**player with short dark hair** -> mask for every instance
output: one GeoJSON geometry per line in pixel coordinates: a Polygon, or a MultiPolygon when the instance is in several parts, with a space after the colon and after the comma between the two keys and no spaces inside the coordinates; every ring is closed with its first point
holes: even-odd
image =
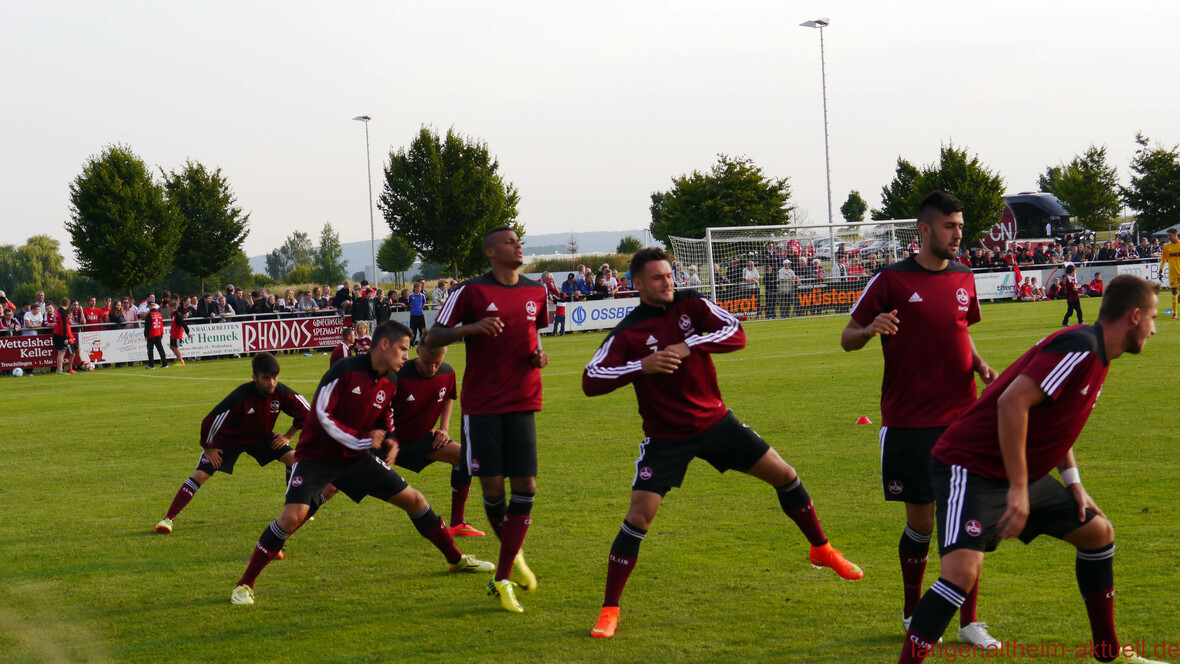
{"type": "Polygon", "coordinates": [[[340,360],[355,355],[355,350],[356,330],[352,327],[344,327],[341,332],[341,342],[334,347],[330,357],[329,364],[330,368],[340,360]]]}
{"type": "Polygon", "coordinates": [[[162,339],[164,332],[164,320],[158,304],[151,302],[148,306],[143,328],[148,357],[147,369],[154,369],[155,365],[153,357],[154,352],[159,355],[161,367],[168,368],[168,364],[162,344],[162,339]]]}
{"type": "Polygon", "coordinates": [[[621,594],[638,557],[639,548],[668,490],[680,486],[691,460],[701,457],[721,472],[731,469],[746,473],[774,486],[782,510],[796,523],[811,545],[809,559],[813,565],[830,567],[847,580],[863,578],[860,568],[846,560],[828,541],[808,494],[795,470],[753,430],[739,421],[723,402],[710,354],[737,351],[745,347],[745,335],[738,321],[728,312],[693,291],[676,291],[671,266],[663,249],[647,248],[635,254],[629,270],[642,302],[612,330],[585,368],[582,385],[586,396],[602,395],[629,384],[634,386],[646,438],[641,444],[628,512],[609,554],[604,604],[591,636],[605,638],[613,636],[617,626],[621,594]]]}
{"type": "Polygon", "coordinates": [[[461,446],[449,437],[449,426],[453,405],[457,395],[457,382],[453,367],[444,361],[446,347],[430,350],[421,343],[417,347],[417,358],[412,362],[406,362],[397,373],[397,392],[394,405],[394,420],[397,427],[400,450],[394,464],[417,473],[436,461],[451,464],[451,488],[452,494],[450,530],[453,536],[485,536],[482,532],[466,523],[464,512],[472,478],[462,461],[461,446]]]}
{"type": "Polygon", "coordinates": [[[291,437],[301,428],[310,406],[302,396],[278,380],[280,368],[278,360],[272,354],[263,352],[252,357],[252,380],[236,388],[206,415],[201,424],[200,445],[202,449],[196,470],[181,486],[164,517],[155,527],[157,533],[172,533],[174,520],[193,498],[196,492],[217,472],[232,475],[236,461],[242,453],[250,455],[263,467],[276,460],[285,464],[288,472],[294,461],[294,451],[289,445],[291,437]],[[273,432],[281,411],[293,418],[290,428],[282,435],[273,432]]]}
{"type": "Polygon", "coordinates": [[[284,505],[279,517],[262,532],[245,572],[230,597],[233,604],[253,604],[255,579],[323,499],[322,491],[331,484],[357,502],[370,495],[405,510],[419,533],[443,553],[454,572],[491,572],[493,565],[460,552],[443,520],[436,515],[423,496],[390,468],[399,451],[394,434],[393,407],[397,374],[407,359],[409,328],[395,321],[388,321],[375,329],[374,342],[368,354],[342,360],[331,367],[318,386],[298,444],[284,505]],[[384,450],[380,456],[370,450],[384,450]]]}
{"type": "Polygon", "coordinates": [[[516,573],[518,584],[526,593],[535,590],[537,583],[520,550],[531,521],[531,512],[536,491],[537,468],[535,414],[542,407],[542,384],[540,370],[548,364],[548,357],[540,345],[539,330],[548,325],[546,287],[517,273],[524,259],[521,242],[512,228],[504,225],[486,233],[482,248],[491,265],[491,272],[462,283],[448,298],[426,338],[427,348],[438,349],[463,339],[467,360],[461,395],[463,460],[470,475],[479,477],[488,519],[501,544],[495,576],[488,584],[488,593],[499,598],[502,607],[511,612],[523,612],[509,575],[516,573]],[[509,478],[511,497],[505,504],[505,477],[509,478]]]}
{"type": "Polygon", "coordinates": [[[1131,275],[1119,275],[1110,282],[1095,326],[1072,326],[1040,341],[1004,371],[975,404],[943,434],[931,452],[931,473],[936,493],[941,575],[916,608],[899,661],[903,663],[924,661],[977,577],[986,552],[994,550],[1001,539],[1018,538],[1026,544],[1043,533],[1076,546],[1076,578],[1087,610],[1092,633],[1093,656],[1100,661],[1148,662],[1120,647],[1113,618],[1113,526],[1083,488],[1072,449],[1099,397],[1111,361],[1126,353],[1138,354],[1155,331],[1159,285],[1131,275]],[[1048,475],[1056,466],[1062,483],[1048,475]]]}
{"type": "Polygon", "coordinates": [[[1076,270],[1076,266],[1071,263],[1066,266],[1065,271],[1065,275],[1062,280],[1067,304],[1067,310],[1063,319],[1062,327],[1069,325],[1069,320],[1073,312],[1077,313],[1077,324],[1084,324],[1082,311],[1080,302],[1081,298],[1081,293],[1079,284],[1075,276],[1076,270]]]}
{"type": "MultiPolygon", "coordinates": [[[[881,393],[882,426],[880,430],[881,479],[885,501],[905,503],[905,526],[898,545],[903,591],[902,628],[908,629],[913,612],[920,598],[935,514],[934,492],[929,473],[929,452],[945,429],[976,401],[975,373],[988,385],[997,375],[979,355],[967,329],[981,319],[973,272],[955,261],[963,232],[963,203],[942,191],[931,192],[919,203],[918,229],[923,243],[916,255],[886,266],[868,282],[840,338],[845,351],[861,350],[874,336],[880,336],[885,365],[881,393]]],[[[960,614],[959,640],[986,647],[998,643],[976,616],[978,585],[972,586],[960,614]]]]}

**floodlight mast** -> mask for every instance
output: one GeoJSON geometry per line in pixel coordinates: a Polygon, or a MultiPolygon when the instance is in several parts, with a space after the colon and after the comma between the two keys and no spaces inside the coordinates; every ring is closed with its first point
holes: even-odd
{"type": "Polygon", "coordinates": [[[372,273],[372,287],[377,289],[377,271],[375,243],[375,227],[373,207],[372,182],[371,173],[371,160],[369,146],[369,130],[368,125],[371,117],[367,115],[363,115],[352,118],[355,121],[362,121],[365,126],[366,148],[366,155],[369,193],[368,200],[368,204],[370,215],[371,245],[372,273]]]}

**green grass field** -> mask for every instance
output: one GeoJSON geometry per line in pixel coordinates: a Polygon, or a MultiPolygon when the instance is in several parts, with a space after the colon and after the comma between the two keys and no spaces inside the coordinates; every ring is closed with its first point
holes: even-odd
{"type": "MultiPolygon", "coordinates": [[[[603,337],[589,333],[548,340],[544,411],[538,417],[540,473],[534,519],[525,547],[541,585],[534,595],[521,595],[526,614],[507,614],[484,594],[485,577],[453,574],[400,510],[370,499],[358,506],[340,496],[288,542],[286,560],[273,562],[258,580],[256,606],[233,606],[227,601],[260,533],[284,502],[281,465],[261,469],[244,456],[234,476],[216,475],[196,496],[167,537],[151,531],[197,460],[199,423],[210,408],[250,373],[248,359],[198,362],[167,370],[109,369],[82,375],[0,379],[0,556],[0,662],[752,662],[893,662],[900,647],[900,582],[896,552],[903,511],[880,498],[878,427],[852,425],[861,414],[877,422],[882,361],[877,342],[858,353],[843,353],[837,346],[842,317],[747,324],[748,348],[715,359],[727,403],[800,471],[833,543],[866,570],[863,581],[847,582],[807,564],[807,542],[780,510],[771,488],[747,476],[717,473],[703,461],[691,466],[683,488],[670,493],[645,542],[626,593],[619,635],[606,643],[587,636],[601,601],[607,553],[626,509],[641,429],[631,389],[589,400],[580,393],[580,371],[603,337]]],[[[1170,360],[1180,354],[1180,324],[1164,319],[1143,354],[1117,360],[1076,450],[1085,486],[1116,525],[1117,615],[1123,640],[1180,640],[1180,612],[1176,611],[1180,469],[1169,399],[1177,388],[1170,360]]],[[[1084,643],[1090,635],[1074,579],[1072,547],[1043,538],[1028,546],[1007,542],[985,563],[979,613],[999,638],[1030,642],[1084,643]]],[[[985,305],[973,338],[989,363],[1001,370],[1060,322],[1062,303],[985,305]]],[[[328,358],[286,355],[281,379],[310,398],[328,358]]],[[[444,516],[449,512],[449,469],[436,465],[408,478],[444,516]]],[[[494,561],[497,543],[492,537],[458,541],[464,551],[494,561]]],[[[486,525],[477,484],[468,507],[469,521],[486,525]]],[[[932,554],[925,583],[937,579],[937,556],[932,554]]],[[[462,373],[462,350],[448,358],[462,373]]],[[[1098,302],[1086,301],[1087,317],[1095,317],[1098,302]]]]}

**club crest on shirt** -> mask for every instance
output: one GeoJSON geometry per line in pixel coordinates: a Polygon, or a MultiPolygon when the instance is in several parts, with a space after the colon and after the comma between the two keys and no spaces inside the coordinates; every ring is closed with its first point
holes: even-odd
{"type": "Polygon", "coordinates": [[[535,317],[537,313],[538,309],[538,305],[535,301],[529,300],[531,301],[526,302],[525,307],[527,314],[531,317],[535,317]]]}
{"type": "Polygon", "coordinates": [[[301,476],[294,476],[291,480],[292,486],[297,487],[302,485],[303,481],[301,476]]]}
{"type": "Polygon", "coordinates": [[[381,407],[384,403],[386,399],[386,394],[382,389],[376,393],[375,398],[373,405],[375,407],[381,407]]]}
{"type": "Polygon", "coordinates": [[[472,473],[478,472],[480,468],[480,463],[478,458],[473,457],[470,462],[470,469],[472,473]]]}
{"type": "Polygon", "coordinates": [[[436,401],[440,402],[444,400],[447,391],[446,388],[440,388],[439,391],[438,396],[438,400],[436,401]]]}
{"type": "Polygon", "coordinates": [[[967,534],[973,537],[977,537],[982,534],[982,525],[976,520],[973,519],[966,522],[964,528],[967,534]]]}
{"type": "Polygon", "coordinates": [[[888,483],[888,488],[889,492],[893,495],[900,495],[904,489],[904,485],[901,481],[897,480],[893,480],[888,483]]]}
{"type": "Polygon", "coordinates": [[[969,302],[969,295],[965,288],[959,288],[956,293],[956,298],[959,303],[966,306],[969,302]]]}
{"type": "Polygon", "coordinates": [[[641,480],[649,480],[653,477],[653,472],[651,468],[647,466],[640,468],[638,475],[641,480]]]}
{"type": "Polygon", "coordinates": [[[270,412],[273,414],[280,412],[280,402],[277,400],[270,400],[270,412]]]}
{"type": "Polygon", "coordinates": [[[690,318],[687,314],[682,314],[679,319],[678,324],[680,329],[685,332],[689,332],[692,328],[692,322],[690,318]]]}

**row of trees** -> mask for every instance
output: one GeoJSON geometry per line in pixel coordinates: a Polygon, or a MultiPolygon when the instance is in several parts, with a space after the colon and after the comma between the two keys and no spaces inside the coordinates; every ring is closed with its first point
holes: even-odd
{"type": "MultiPolygon", "coordinates": [[[[1055,194],[1075,218],[1092,230],[1104,229],[1124,205],[1137,211],[1141,230],[1155,231],[1180,221],[1180,147],[1166,148],[1140,134],[1135,139],[1139,147],[1129,165],[1130,185],[1119,186],[1117,170],[1107,162],[1106,148],[1092,146],[1069,162],[1048,167],[1037,183],[1042,191],[1055,194]]],[[[787,180],[769,178],[747,157],[732,158],[723,154],[708,173],[697,171],[674,178],[671,190],[651,194],[651,229],[654,236],[667,244],[667,236],[702,237],[707,227],[787,224],[796,219],[787,180]]],[[[1004,205],[1005,181],[966,149],[949,143],[941,148],[937,162],[920,167],[899,156],[893,179],[881,189],[881,207],[871,209],[858,191],[851,191],[839,211],[847,224],[862,222],[867,211],[874,220],[913,218],[920,199],[935,188],[951,192],[965,203],[965,235],[970,241],[986,232],[1000,216],[1004,205]]]]}
{"type": "Polygon", "coordinates": [[[333,284],[341,282],[348,276],[347,262],[343,260],[343,251],[340,239],[330,222],[326,222],[321,231],[318,246],[314,246],[308,234],[301,231],[294,231],[286,239],[283,244],[266,255],[266,274],[273,281],[294,284],[318,283],[333,284]]]}

